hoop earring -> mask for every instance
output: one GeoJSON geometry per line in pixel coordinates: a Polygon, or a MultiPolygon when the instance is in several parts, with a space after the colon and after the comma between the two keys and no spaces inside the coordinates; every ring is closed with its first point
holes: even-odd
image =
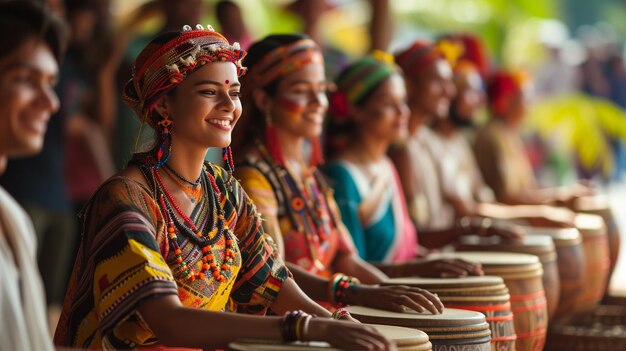
{"type": "Polygon", "coordinates": [[[283,154],[280,145],[278,138],[277,132],[270,118],[266,117],[265,137],[265,141],[269,154],[278,165],[283,166],[285,165],[283,154]]]}
{"type": "Polygon", "coordinates": [[[157,161],[154,168],[159,168],[163,166],[168,160],[171,154],[171,136],[174,125],[174,121],[170,118],[168,113],[164,113],[161,120],[157,122],[157,126],[160,132],[160,144],[159,148],[157,152],[157,161]]]}

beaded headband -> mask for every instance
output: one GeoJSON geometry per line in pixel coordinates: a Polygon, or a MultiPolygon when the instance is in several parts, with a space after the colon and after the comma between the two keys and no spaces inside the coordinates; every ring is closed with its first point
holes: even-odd
{"type": "Polygon", "coordinates": [[[408,48],[396,54],[395,57],[397,63],[403,70],[407,76],[412,76],[431,63],[440,59],[444,59],[444,57],[437,47],[430,42],[422,41],[416,41],[408,48]]]}
{"type": "Polygon", "coordinates": [[[306,38],[294,42],[288,45],[279,47],[267,53],[257,66],[252,73],[252,78],[258,87],[263,87],[280,78],[308,64],[315,63],[319,63],[323,64],[323,58],[319,47],[313,40],[306,38]]]}
{"type": "Polygon", "coordinates": [[[187,76],[207,63],[218,62],[231,62],[235,64],[239,76],[245,74],[246,70],[241,63],[246,54],[235,41],[231,46],[224,36],[218,33],[209,25],[206,30],[202,25],[197,25],[195,30],[186,24],[180,32],[166,33],[152,41],[138,56],[133,67],[133,75],[124,88],[123,97],[126,104],[132,108],[141,119],[154,126],[155,122],[148,118],[157,102],[164,96],[184,80],[187,76]]]}
{"type": "Polygon", "coordinates": [[[393,60],[393,56],[387,53],[380,51],[375,51],[371,54],[364,57],[346,68],[336,81],[337,89],[331,96],[330,109],[332,115],[336,118],[346,117],[349,105],[354,105],[370,92],[377,85],[399,71],[393,60]]]}

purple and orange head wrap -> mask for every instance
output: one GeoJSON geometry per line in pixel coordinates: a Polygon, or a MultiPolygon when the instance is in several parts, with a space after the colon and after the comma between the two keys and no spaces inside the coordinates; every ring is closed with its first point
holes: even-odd
{"type": "Polygon", "coordinates": [[[160,35],[144,48],[135,61],[132,78],[127,82],[123,92],[123,97],[126,104],[133,109],[139,118],[154,127],[157,121],[152,118],[152,112],[155,106],[161,98],[170,92],[190,74],[207,63],[218,62],[234,62],[240,76],[245,74],[246,70],[241,63],[247,52],[241,50],[238,43],[229,44],[225,37],[218,33],[209,25],[206,30],[201,25],[197,25],[195,30],[185,25],[181,32],[171,32],[160,35]]]}

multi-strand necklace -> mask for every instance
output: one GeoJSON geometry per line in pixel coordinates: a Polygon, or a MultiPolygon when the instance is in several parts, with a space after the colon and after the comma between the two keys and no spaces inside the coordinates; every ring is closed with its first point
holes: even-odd
{"type": "Polygon", "coordinates": [[[199,180],[201,187],[208,189],[209,181],[213,191],[204,190],[203,200],[207,201],[209,209],[212,209],[212,218],[205,222],[204,231],[196,227],[192,220],[181,210],[174,198],[165,186],[160,176],[158,168],[152,173],[161,191],[159,198],[167,225],[167,232],[170,246],[175,256],[175,261],[178,266],[177,271],[190,282],[200,279],[204,280],[209,274],[218,282],[226,281],[225,272],[229,271],[235,257],[234,246],[234,236],[229,227],[225,223],[224,211],[221,205],[221,200],[223,195],[217,186],[214,176],[204,169],[199,180]],[[188,266],[182,256],[182,251],[177,240],[177,233],[181,233],[199,246],[202,253],[202,264],[199,270],[188,266]],[[220,264],[212,250],[214,244],[218,242],[223,234],[226,247],[220,264]],[[182,219],[184,223],[179,222],[176,215],[182,219]]]}
{"type": "Polygon", "coordinates": [[[200,201],[201,197],[203,196],[203,192],[204,188],[201,186],[202,174],[198,178],[196,181],[191,181],[181,175],[166,163],[163,167],[168,175],[170,179],[176,183],[194,204],[200,201]]]}

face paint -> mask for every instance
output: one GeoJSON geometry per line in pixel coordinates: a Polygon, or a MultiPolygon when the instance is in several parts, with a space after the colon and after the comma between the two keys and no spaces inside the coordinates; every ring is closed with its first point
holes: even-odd
{"type": "Polygon", "coordinates": [[[285,94],[279,98],[278,102],[277,107],[281,110],[291,119],[296,119],[303,113],[310,101],[309,97],[299,95],[291,94],[285,94]]]}

